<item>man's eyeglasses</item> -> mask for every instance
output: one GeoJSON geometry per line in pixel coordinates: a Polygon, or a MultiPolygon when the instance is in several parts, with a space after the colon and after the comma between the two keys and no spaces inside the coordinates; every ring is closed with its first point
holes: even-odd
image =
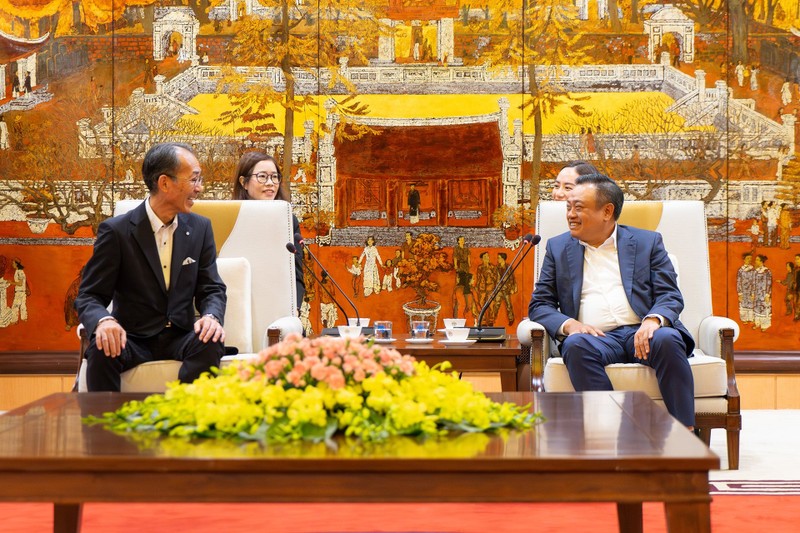
{"type": "Polygon", "coordinates": [[[262,172],[250,174],[250,176],[256,179],[259,183],[264,184],[271,182],[275,184],[279,184],[281,177],[281,175],[277,173],[269,173],[262,172]]]}
{"type": "MultiPolygon", "coordinates": [[[[201,174],[193,177],[187,180],[193,189],[203,184],[204,178],[201,174]]],[[[164,174],[175,180],[179,177],[168,174],[164,174]]]]}

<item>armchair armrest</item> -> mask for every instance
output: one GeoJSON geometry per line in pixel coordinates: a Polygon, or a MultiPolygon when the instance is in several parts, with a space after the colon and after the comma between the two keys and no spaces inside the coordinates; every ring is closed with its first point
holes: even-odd
{"type": "Polygon", "coordinates": [[[522,355],[523,359],[527,359],[530,365],[530,370],[531,390],[538,392],[544,392],[543,375],[546,361],[550,354],[549,337],[544,327],[540,324],[526,318],[519,323],[517,330],[517,336],[521,345],[522,355]]]}
{"type": "Polygon", "coordinates": [[[740,330],[738,324],[729,318],[716,316],[709,316],[701,322],[698,335],[698,346],[704,353],[722,358],[726,364],[727,395],[728,401],[728,415],[740,413],[740,397],[735,372],[733,344],[738,337],[740,330]]]}
{"type": "Polygon", "coordinates": [[[264,334],[262,342],[262,349],[274,344],[274,340],[275,330],[278,330],[278,341],[283,339],[287,335],[291,333],[296,333],[302,335],[303,331],[302,323],[298,317],[291,316],[287,316],[278,319],[271,323],[267,328],[264,334]],[[271,336],[271,331],[273,332],[271,336]]]}
{"type": "Polygon", "coordinates": [[[738,338],[740,330],[738,324],[734,321],[726,317],[716,316],[711,315],[705,318],[700,322],[697,343],[697,347],[707,355],[718,357],[724,357],[723,352],[723,337],[719,336],[722,330],[729,329],[733,332],[729,342],[733,343],[738,338]]]}

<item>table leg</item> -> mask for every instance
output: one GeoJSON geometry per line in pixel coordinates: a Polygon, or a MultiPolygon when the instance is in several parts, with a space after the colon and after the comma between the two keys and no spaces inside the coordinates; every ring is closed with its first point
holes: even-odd
{"type": "Polygon", "coordinates": [[[517,387],[518,386],[517,379],[517,373],[509,371],[501,371],[500,374],[501,384],[501,388],[502,392],[513,392],[518,390],[517,387]]]}
{"type": "Polygon", "coordinates": [[[667,527],[667,531],[673,533],[690,531],[694,533],[711,533],[710,508],[710,502],[703,503],[665,503],[665,508],[667,527]]]}
{"type": "Polygon", "coordinates": [[[643,518],[642,503],[620,503],[617,503],[617,511],[620,533],[643,533],[643,518]]]}
{"type": "Polygon", "coordinates": [[[54,533],[79,533],[81,528],[82,504],[54,504],[54,533]]]}

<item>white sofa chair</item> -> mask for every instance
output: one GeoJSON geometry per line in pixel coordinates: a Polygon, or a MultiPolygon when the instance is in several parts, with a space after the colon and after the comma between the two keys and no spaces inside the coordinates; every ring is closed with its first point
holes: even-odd
{"type": "MultiPolygon", "coordinates": [[[[302,325],[297,315],[297,300],[295,292],[294,255],[286,250],[286,244],[294,241],[291,208],[287,202],[277,201],[196,201],[192,212],[208,217],[211,221],[217,248],[219,274],[226,284],[227,304],[224,320],[226,335],[226,347],[235,347],[239,354],[224,356],[222,366],[237,358],[245,358],[276,342],[290,332],[302,333],[302,325]]],[[[126,392],[163,392],[167,382],[176,380],[181,362],[168,360],[145,363],[123,373],[121,377],[121,391],[126,392]]],[[[76,391],[86,391],[84,350],[87,339],[83,337],[81,349],[81,366],[76,381],[76,391]]],[[[114,212],[115,216],[125,213],[139,205],[142,200],[117,201],[114,212]]]]}
{"type": "MultiPolygon", "coordinates": [[[[678,274],[678,281],[685,303],[680,319],[695,339],[696,345],[693,356],[689,360],[694,379],[696,414],[696,425],[703,440],[708,444],[712,427],[726,429],[729,469],[739,469],[739,434],[741,426],[740,401],[734,369],[733,343],[739,334],[738,324],[729,318],[713,315],[706,221],[704,205],[701,201],[631,201],[624,204],[619,223],[657,231],[662,234],[665,246],[678,274]]],[[[574,391],[565,365],[555,346],[540,324],[526,319],[519,324],[517,331],[523,350],[531,349],[521,357],[530,361],[532,389],[537,391],[556,392],[574,391]]],[[[662,401],[654,371],[650,367],[639,364],[615,364],[605,367],[615,390],[641,390],[657,401],[662,401]]],[[[567,231],[566,202],[542,201],[537,208],[536,230],[542,237],[542,241],[567,231]]],[[[538,279],[546,248],[540,245],[535,252],[534,278],[538,279]]]]}

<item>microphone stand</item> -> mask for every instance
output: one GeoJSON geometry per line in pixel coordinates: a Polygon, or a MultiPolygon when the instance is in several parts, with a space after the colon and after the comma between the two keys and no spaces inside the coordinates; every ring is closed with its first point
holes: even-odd
{"type": "MultiPolygon", "coordinates": [[[[346,321],[349,321],[346,311],[344,309],[335,297],[331,292],[325,285],[319,277],[317,277],[313,269],[309,266],[304,264],[304,269],[308,270],[316,282],[331,299],[341,311],[344,316],[346,321]]],[[[291,243],[287,243],[286,247],[289,252],[295,253],[296,247],[291,243]]],[[[327,271],[322,270],[324,271],[328,279],[331,279],[327,271]]]]}
{"type": "Polygon", "coordinates": [[[505,339],[505,327],[482,327],[483,316],[510,277],[524,260],[527,255],[538,243],[541,239],[538,235],[534,236],[527,234],[523,239],[523,247],[520,248],[512,260],[508,265],[496,286],[482,307],[476,322],[476,327],[471,329],[468,338],[480,341],[501,341],[505,339]]]}
{"type": "MultiPolygon", "coordinates": [[[[301,249],[305,249],[316,264],[320,267],[321,271],[326,274],[328,278],[338,290],[341,295],[343,296],[353,309],[356,315],[357,324],[360,325],[360,316],[357,308],[341,287],[317,258],[305,244],[302,238],[299,234],[295,234],[295,240],[300,244],[301,249]]],[[[333,336],[338,336],[338,329],[334,328],[324,328],[321,334],[333,336]]],[[[362,327],[362,335],[371,335],[373,331],[373,328],[362,327]]],[[[338,306],[341,310],[341,306],[331,294],[332,299],[336,302],[338,306]]],[[[343,309],[342,311],[349,325],[349,320],[343,309]]]]}

